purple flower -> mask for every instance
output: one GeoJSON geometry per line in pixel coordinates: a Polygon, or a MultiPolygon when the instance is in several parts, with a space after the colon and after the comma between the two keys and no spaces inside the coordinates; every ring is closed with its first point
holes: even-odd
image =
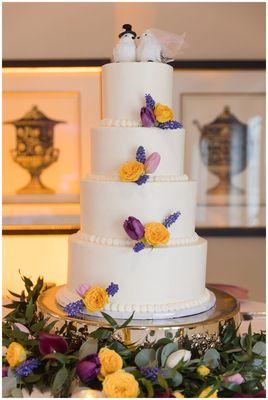
{"type": "Polygon", "coordinates": [[[38,368],[41,364],[40,360],[39,360],[35,358],[30,358],[32,359],[27,360],[21,364],[16,368],[16,373],[21,376],[26,377],[32,373],[34,369],[38,368]]]}
{"type": "Polygon", "coordinates": [[[143,174],[145,175],[141,175],[136,182],[136,184],[141,185],[146,183],[149,178],[149,175],[143,174]]]}
{"type": "Polygon", "coordinates": [[[9,376],[8,375],[8,369],[10,368],[6,367],[3,367],[2,370],[2,378],[9,376]]]}
{"type": "Polygon", "coordinates": [[[145,378],[151,380],[153,382],[155,382],[157,378],[157,376],[159,372],[159,368],[157,367],[141,367],[141,371],[145,378]]]}
{"type": "Polygon", "coordinates": [[[77,294],[81,297],[84,297],[85,293],[89,290],[90,286],[85,284],[81,284],[81,286],[80,284],[76,290],[77,294]]]}
{"type": "Polygon", "coordinates": [[[140,240],[144,235],[144,228],[140,221],[134,217],[130,216],[124,223],[123,226],[125,231],[131,239],[136,240],[140,240]]]}
{"type": "Polygon", "coordinates": [[[108,295],[113,297],[117,292],[118,292],[119,288],[118,284],[116,284],[112,282],[111,283],[107,288],[106,291],[108,294],[108,295]]]}
{"type": "Polygon", "coordinates": [[[39,350],[42,355],[46,355],[55,352],[64,353],[68,350],[68,345],[65,339],[62,337],[55,334],[50,334],[43,332],[42,331],[39,335],[39,350]]]}
{"type": "Polygon", "coordinates": [[[266,390],[263,389],[253,394],[246,394],[235,392],[232,397],[235,398],[266,398],[266,390]]]}
{"type": "Polygon", "coordinates": [[[79,378],[82,382],[86,384],[95,379],[99,373],[101,367],[99,359],[97,353],[96,355],[95,353],[88,356],[82,360],[78,362],[77,366],[76,367],[76,373],[79,378]]]}
{"type": "Polygon", "coordinates": [[[133,248],[134,252],[138,253],[139,252],[145,248],[145,246],[143,242],[137,242],[134,246],[133,248]]]}
{"type": "Polygon", "coordinates": [[[161,158],[159,154],[160,153],[154,152],[146,159],[145,165],[145,169],[147,173],[154,173],[157,168],[160,162],[161,158]]]}
{"type": "Polygon", "coordinates": [[[230,383],[234,383],[238,385],[241,385],[245,381],[243,377],[240,373],[237,373],[229,376],[225,376],[224,378],[224,382],[230,383]]]}
{"type": "Polygon", "coordinates": [[[146,160],[146,155],[145,150],[143,146],[139,146],[136,153],[136,159],[137,161],[142,163],[144,164],[146,160]]]}
{"type": "Polygon", "coordinates": [[[169,216],[164,220],[163,225],[167,228],[168,228],[173,224],[175,223],[178,218],[181,214],[179,211],[175,213],[174,213],[169,216]]]}
{"type": "Polygon", "coordinates": [[[183,127],[182,123],[181,123],[177,121],[166,121],[168,122],[160,123],[159,122],[158,127],[162,129],[178,129],[183,127]]]}
{"type": "Polygon", "coordinates": [[[78,301],[67,304],[64,308],[64,311],[69,315],[67,316],[73,317],[78,316],[76,315],[81,314],[84,309],[84,304],[83,300],[78,300],[78,301]]]}
{"type": "Polygon", "coordinates": [[[153,112],[151,108],[146,107],[142,107],[140,114],[142,123],[142,126],[147,127],[152,127],[155,125],[156,121],[156,119],[153,112]]]}
{"type": "Polygon", "coordinates": [[[150,94],[145,94],[146,107],[147,107],[153,110],[155,107],[155,102],[150,94]]]}

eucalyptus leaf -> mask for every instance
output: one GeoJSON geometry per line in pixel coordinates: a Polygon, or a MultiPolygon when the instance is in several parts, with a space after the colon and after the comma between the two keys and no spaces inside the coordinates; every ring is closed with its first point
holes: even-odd
{"type": "Polygon", "coordinates": [[[255,344],[252,349],[253,353],[254,353],[261,356],[265,356],[266,354],[266,344],[263,342],[260,341],[256,343],[255,344]]]}
{"type": "Polygon", "coordinates": [[[169,343],[164,346],[161,353],[161,366],[164,367],[167,359],[169,355],[173,353],[177,350],[178,350],[178,344],[173,342],[174,343],[169,343]]]}
{"type": "Polygon", "coordinates": [[[68,371],[64,365],[62,368],[58,370],[53,381],[52,388],[52,393],[55,397],[59,397],[57,395],[59,394],[63,387],[68,377],[68,371]]]}
{"type": "Polygon", "coordinates": [[[135,359],[135,363],[139,368],[147,366],[155,361],[156,353],[154,349],[143,349],[136,355],[135,359]]]}
{"type": "Polygon", "coordinates": [[[214,369],[218,367],[219,365],[220,356],[219,352],[215,349],[211,348],[212,349],[208,349],[204,355],[204,359],[203,357],[204,362],[209,368],[214,369]]]}
{"type": "Polygon", "coordinates": [[[79,360],[81,360],[88,356],[89,355],[95,353],[97,353],[98,347],[98,342],[97,340],[93,338],[89,338],[86,342],[83,343],[79,350],[79,360]]]}
{"type": "Polygon", "coordinates": [[[175,371],[174,375],[171,379],[171,384],[173,387],[177,387],[182,383],[183,379],[182,374],[176,371],[175,371]]]}

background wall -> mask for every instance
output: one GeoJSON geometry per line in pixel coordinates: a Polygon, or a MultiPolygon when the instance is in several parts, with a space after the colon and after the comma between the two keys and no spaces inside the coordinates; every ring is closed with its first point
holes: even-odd
{"type": "Polygon", "coordinates": [[[181,57],[188,59],[252,59],[265,58],[265,3],[175,3],[162,2],[158,3],[85,3],[72,2],[68,3],[3,3],[3,58],[101,58],[110,57],[112,48],[122,25],[130,22],[138,33],[149,27],[155,27],[177,33],[186,32],[189,47],[181,57]]]}
{"type": "MultiPolygon", "coordinates": [[[[265,3],[164,3],[3,3],[3,59],[85,58],[104,58],[109,57],[122,23],[131,23],[138,33],[151,26],[179,33],[186,31],[189,47],[181,57],[185,59],[256,59],[265,58],[265,3]]],[[[207,278],[209,282],[241,285],[249,288],[251,298],[264,301],[265,295],[265,240],[261,238],[209,238],[207,278]]],[[[20,267],[22,273],[36,277],[41,273],[48,280],[59,284],[65,282],[67,267],[67,235],[56,236],[5,236],[3,242],[4,260],[4,292],[8,287],[18,291],[19,279],[17,272],[20,267]]]]}

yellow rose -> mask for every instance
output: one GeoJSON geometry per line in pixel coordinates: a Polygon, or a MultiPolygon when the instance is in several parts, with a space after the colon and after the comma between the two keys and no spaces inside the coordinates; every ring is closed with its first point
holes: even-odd
{"type": "Polygon", "coordinates": [[[216,398],[218,397],[217,394],[218,391],[216,389],[209,397],[208,395],[212,390],[213,389],[209,386],[206,388],[200,393],[199,398],[216,398]]]}
{"type": "Polygon", "coordinates": [[[123,363],[123,361],[120,355],[113,350],[109,349],[105,347],[100,350],[98,355],[101,365],[101,373],[104,377],[110,374],[122,369],[123,363]]]}
{"type": "Polygon", "coordinates": [[[146,240],[150,245],[155,246],[166,244],[169,240],[170,236],[169,232],[166,227],[162,224],[161,223],[153,222],[154,223],[149,223],[145,225],[145,234],[144,236],[146,240]]]}
{"type": "Polygon", "coordinates": [[[139,387],[138,383],[132,374],[128,373],[123,370],[118,371],[111,374],[106,377],[103,383],[103,391],[106,397],[111,398],[137,398],[139,394],[139,387]]]}
{"type": "Polygon", "coordinates": [[[145,173],[144,164],[140,162],[136,161],[130,161],[125,163],[120,167],[119,172],[119,176],[121,181],[132,182],[134,182],[138,180],[141,175],[145,173]]]}
{"type": "Polygon", "coordinates": [[[173,112],[168,106],[157,103],[157,104],[155,105],[154,112],[156,119],[159,123],[163,123],[168,121],[173,120],[173,112]]]}
{"type": "Polygon", "coordinates": [[[177,398],[184,398],[185,397],[182,393],[178,391],[175,391],[172,393],[174,397],[175,396],[177,398]]]}
{"type": "Polygon", "coordinates": [[[201,376],[205,377],[205,376],[209,375],[210,371],[210,369],[204,365],[202,365],[197,368],[197,373],[201,376]]]}
{"type": "Polygon", "coordinates": [[[83,300],[87,310],[91,312],[101,311],[108,302],[108,295],[105,289],[97,286],[91,288],[86,292],[83,300]]]}
{"type": "Polygon", "coordinates": [[[22,345],[16,342],[12,342],[9,346],[7,350],[6,357],[7,361],[11,367],[15,367],[17,366],[26,360],[27,357],[26,352],[26,351],[22,345]]]}

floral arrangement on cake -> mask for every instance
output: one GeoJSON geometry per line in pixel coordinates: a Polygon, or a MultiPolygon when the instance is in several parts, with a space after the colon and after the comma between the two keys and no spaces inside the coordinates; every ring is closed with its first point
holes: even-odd
{"type": "Polygon", "coordinates": [[[134,182],[139,185],[146,183],[149,178],[149,174],[153,173],[157,168],[160,162],[161,158],[159,153],[155,152],[150,155],[146,158],[146,153],[143,146],[139,146],[136,152],[136,160],[129,161],[123,164],[120,168],[118,173],[121,181],[128,182],[134,182]]]}
{"type": "Polygon", "coordinates": [[[133,248],[134,252],[139,252],[146,247],[151,247],[151,248],[159,246],[166,245],[170,238],[170,234],[168,228],[177,221],[177,220],[181,214],[179,211],[172,214],[165,219],[163,223],[155,222],[148,223],[143,225],[140,220],[130,215],[127,220],[124,221],[123,227],[125,231],[129,237],[137,242],[133,248]]]}
{"type": "Polygon", "coordinates": [[[75,317],[82,313],[86,311],[89,313],[99,312],[102,311],[109,301],[109,297],[112,297],[118,292],[119,288],[118,284],[111,282],[109,286],[105,289],[99,286],[94,286],[90,287],[90,285],[82,284],[77,288],[76,292],[82,299],[74,302],[69,303],[64,307],[64,311],[71,317],[75,317]]]}
{"type": "Polygon", "coordinates": [[[158,103],[157,104],[149,93],[145,95],[146,106],[141,108],[141,112],[140,113],[142,125],[144,127],[157,127],[163,129],[176,129],[184,127],[180,122],[173,120],[173,111],[168,106],[158,103]]]}
{"type": "Polygon", "coordinates": [[[35,285],[28,277],[22,277],[26,288],[21,294],[11,293],[14,299],[5,306],[11,310],[3,322],[3,344],[4,348],[2,377],[3,397],[28,397],[32,390],[49,391],[52,396],[58,398],[70,397],[131,398],[143,397],[154,398],[175,397],[179,398],[254,397],[266,397],[264,386],[265,376],[265,332],[252,334],[250,325],[247,334],[240,335],[232,319],[220,326],[219,333],[216,337],[206,334],[187,336],[181,336],[179,331],[172,333],[168,330],[164,338],[156,339],[152,330],[143,344],[126,343],[122,338],[122,329],[127,327],[133,316],[120,324],[110,316],[104,314],[109,325],[89,332],[86,325],[78,327],[74,322],[66,321],[56,328],[56,321],[51,321],[37,307],[38,296],[44,289],[43,279],[39,278],[35,285]]]}

